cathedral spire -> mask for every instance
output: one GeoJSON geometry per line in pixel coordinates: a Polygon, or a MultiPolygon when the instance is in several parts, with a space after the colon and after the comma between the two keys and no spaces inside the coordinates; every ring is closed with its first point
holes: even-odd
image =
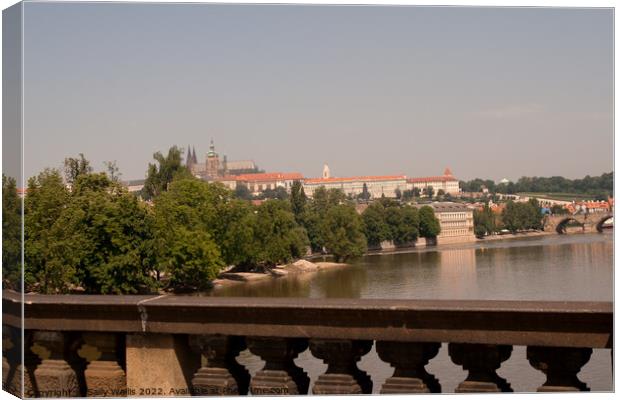
{"type": "Polygon", "coordinates": [[[186,162],[186,166],[190,166],[192,163],[193,162],[192,157],[190,145],[188,145],[187,151],[187,155],[185,160],[186,162]]]}

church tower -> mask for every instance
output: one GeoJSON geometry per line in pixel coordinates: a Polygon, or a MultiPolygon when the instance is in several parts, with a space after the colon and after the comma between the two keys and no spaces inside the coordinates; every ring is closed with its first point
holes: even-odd
{"type": "Polygon", "coordinates": [[[190,146],[188,145],[187,155],[185,161],[186,159],[186,166],[188,170],[192,173],[193,173],[194,166],[195,164],[194,159],[192,155],[190,146]]]}
{"type": "Polygon", "coordinates": [[[327,179],[331,177],[329,166],[325,163],[323,168],[323,172],[322,177],[323,179],[327,179]]]}
{"type": "Polygon", "coordinates": [[[215,151],[213,139],[211,139],[209,150],[207,154],[206,165],[206,175],[211,178],[217,177],[220,168],[219,155],[215,151]]]}

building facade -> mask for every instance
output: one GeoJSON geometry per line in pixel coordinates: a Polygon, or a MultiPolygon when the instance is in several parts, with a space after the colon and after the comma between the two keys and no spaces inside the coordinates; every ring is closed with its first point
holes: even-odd
{"type": "Polygon", "coordinates": [[[429,204],[433,209],[436,217],[439,221],[441,229],[440,233],[437,237],[437,244],[455,243],[475,241],[473,214],[473,209],[461,203],[445,202],[436,202],[429,204]]]}
{"type": "Polygon", "coordinates": [[[394,175],[392,176],[363,176],[340,178],[331,177],[327,178],[315,178],[305,179],[303,182],[304,191],[307,196],[312,197],[315,190],[322,186],[328,189],[340,189],[347,195],[355,197],[364,192],[364,186],[372,198],[379,198],[383,196],[390,198],[395,198],[397,190],[402,192],[407,189],[406,175],[394,175]]]}
{"type": "Polygon", "coordinates": [[[286,173],[276,172],[274,173],[267,173],[247,174],[236,176],[234,178],[237,186],[241,184],[246,186],[253,195],[256,195],[266,190],[274,190],[280,187],[284,188],[288,193],[294,181],[303,181],[303,175],[295,172],[291,173],[286,173]]]}
{"type": "Polygon", "coordinates": [[[458,179],[454,177],[450,168],[446,168],[442,176],[420,177],[407,179],[408,189],[419,188],[423,193],[427,188],[432,187],[435,195],[441,190],[446,194],[455,195],[459,195],[460,191],[459,183],[458,179]]]}

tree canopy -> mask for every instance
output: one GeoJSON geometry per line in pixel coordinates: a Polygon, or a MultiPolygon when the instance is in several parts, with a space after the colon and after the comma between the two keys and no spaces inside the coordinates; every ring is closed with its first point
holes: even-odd
{"type": "Polygon", "coordinates": [[[14,178],[8,177],[3,174],[2,180],[2,273],[3,287],[17,290],[21,288],[21,224],[22,204],[17,192],[16,182],[14,178]]]}
{"type": "Polygon", "coordinates": [[[427,238],[434,238],[439,234],[441,230],[440,225],[438,220],[435,216],[432,207],[428,206],[422,206],[419,210],[419,232],[420,236],[427,238]]]}
{"type": "Polygon", "coordinates": [[[151,199],[166,191],[169,185],[175,178],[179,179],[192,176],[191,174],[183,164],[182,152],[176,145],[169,149],[167,156],[165,156],[160,152],[154,153],[153,157],[156,163],[149,163],[146,180],[143,187],[142,196],[146,199],[151,199]]]}
{"type": "Polygon", "coordinates": [[[352,257],[361,256],[367,250],[367,243],[363,231],[363,227],[361,218],[352,205],[346,204],[339,204],[329,209],[326,216],[324,224],[325,240],[325,246],[329,252],[333,255],[336,261],[345,261],[352,257]]]}

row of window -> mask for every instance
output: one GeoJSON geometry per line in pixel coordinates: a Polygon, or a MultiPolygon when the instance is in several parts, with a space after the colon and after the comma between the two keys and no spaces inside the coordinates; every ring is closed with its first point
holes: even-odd
{"type": "Polygon", "coordinates": [[[441,215],[442,220],[453,219],[464,219],[468,217],[468,213],[470,216],[471,214],[467,212],[448,213],[443,212],[441,215]]]}
{"type": "Polygon", "coordinates": [[[458,220],[460,221],[442,221],[441,224],[442,227],[450,227],[469,226],[468,221],[458,220]]]}
{"type": "Polygon", "coordinates": [[[470,234],[473,232],[472,228],[467,228],[469,229],[452,229],[444,231],[441,232],[440,236],[447,237],[456,236],[460,236],[470,234]]]}

